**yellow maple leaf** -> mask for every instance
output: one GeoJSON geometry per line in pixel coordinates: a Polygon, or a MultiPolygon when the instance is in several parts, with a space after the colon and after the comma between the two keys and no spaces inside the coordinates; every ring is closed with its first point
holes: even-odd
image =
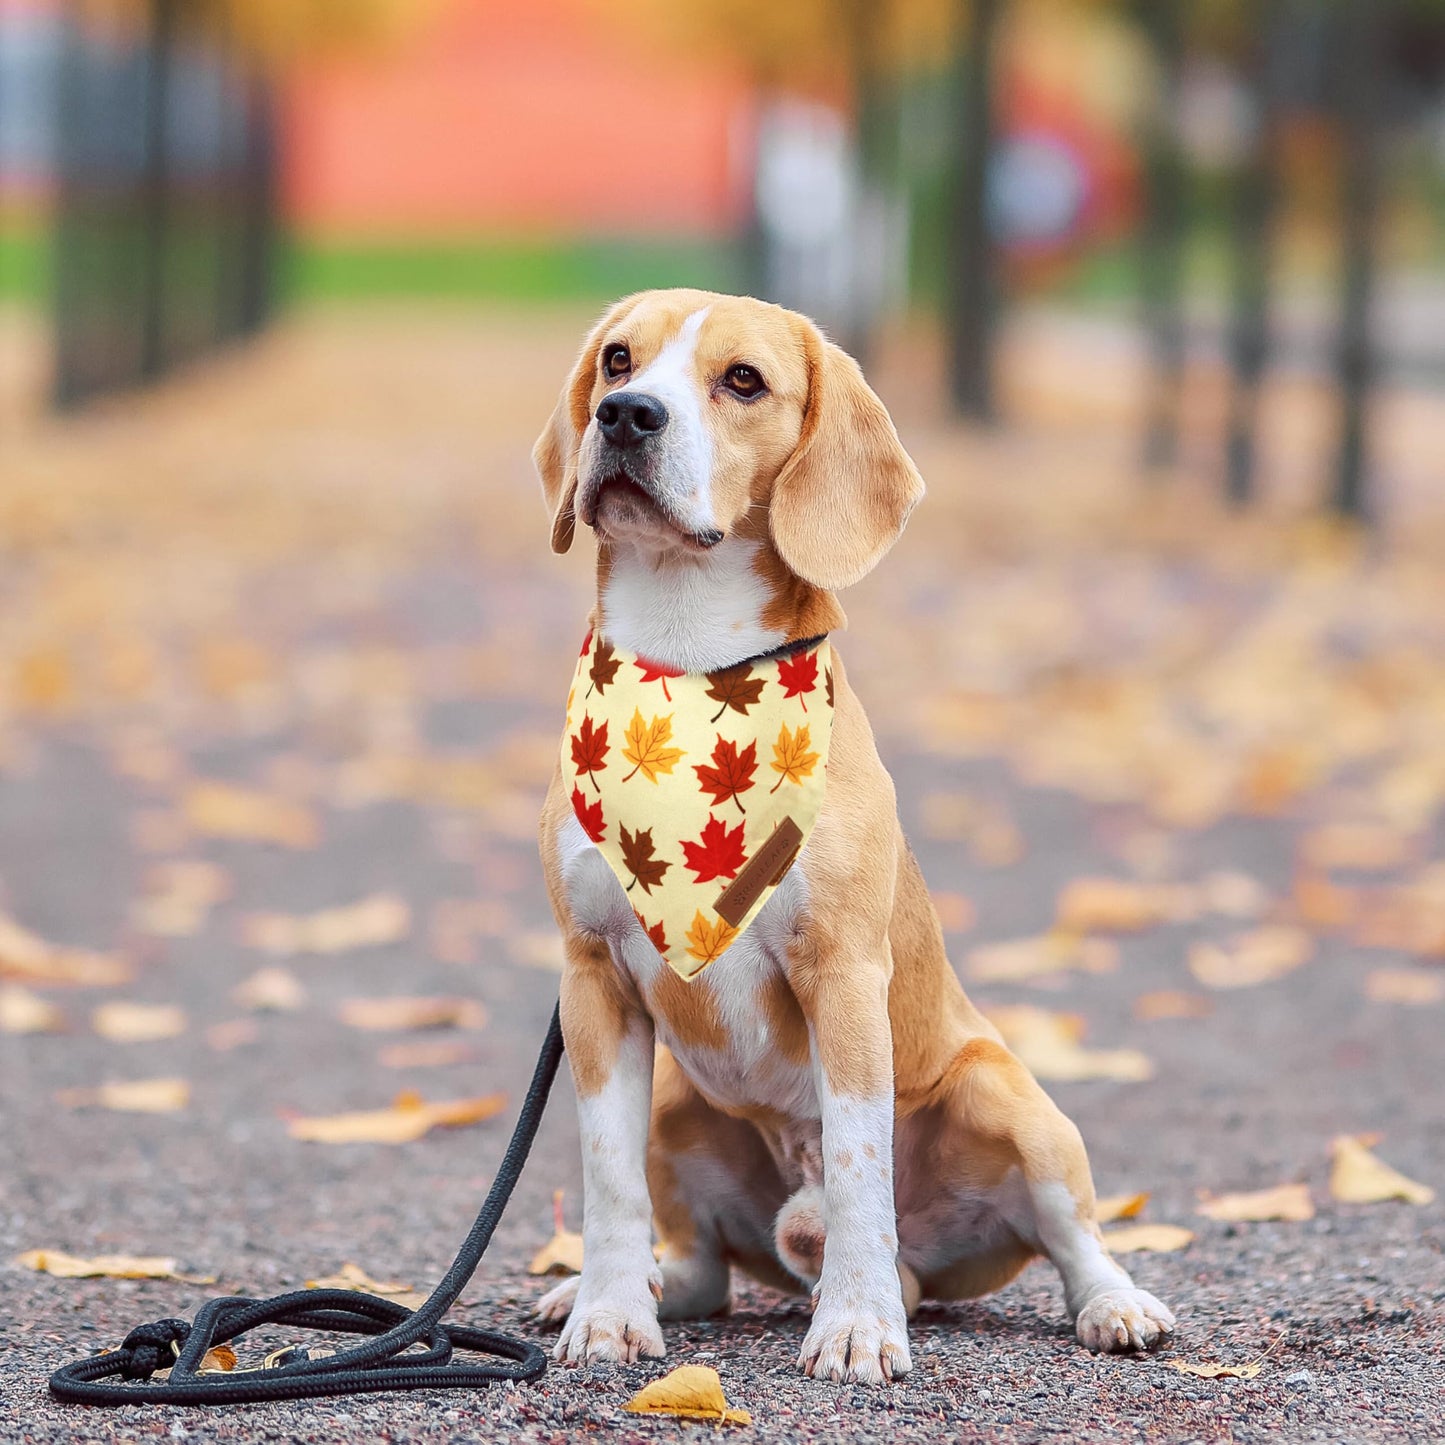
{"type": "Polygon", "coordinates": [[[1201,1200],[1197,1212],[1211,1219],[1228,1222],[1277,1221],[1304,1222],[1314,1217],[1315,1209],[1308,1185],[1304,1183],[1290,1183],[1256,1191],[1224,1194],[1201,1200]]]}
{"type": "Polygon", "coordinates": [[[553,1195],[554,1235],[535,1255],[528,1267],[528,1273],[534,1275],[563,1275],[581,1273],[583,1257],[583,1240],[581,1235],[565,1227],[563,1211],[563,1190],[556,1190],[553,1195]]]}
{"type": "Polygon", "coordinates": [[[1102,1232],[1104,1245],[1112,1255],[1137,1252],[1173,1252],[1184,1248],[1194,1240],[1194,1233],[1186,1228],[1169,1224],[1137,1223],[1102,1232]]]}
{"type": "Polygon", "coordinates": [[[1378,1141],[1378,1136],[1356,1136],[1340,1135],[1331,1143],[1332,1167],[1329,1184],[1330,1192],[1335,1199],[1355,1203],[1370,1203],[1398,1199],[1417,1205],[1429,1204],[1435,1199],[1435,1191],[1428,1186],[1410,1179],[1379,1159],[1370,1147],[1378,1141]]]}
{"type": "Polygon", "coordinates": [[[737,935],[737,929],[718,917],[715,924],[710,924],[699,909],[685,937],[688,943],[687,955],[705,964],[712,961],[723,953],[737,935]]]}
{"type": "Polygon", "coordinates": [[[645,723],[639,709],[635,709],[633,718],[626,731],[626,745],[623,750],[623,757],[636,766],[623,779],[624,783],[640,770],[649,782],[656,783],[659,774],[671,774],[675,765],[684,755],[683,750],[665,746],[672,739],[672,714],[653,716],[651,723],[645,723]]]}
{"type": "Polygon", "coordinates": [[[684,1365],[646,1386],[623,1406],[628,1413],[663,1415],[725,1423],[752,1424],[750,1412],[729,1408],[718,1373],[709,1366],[684,1365]]]}
{"type": "Polygon", "coordinates": [[[805,724],[799,726],[795,732],[791,732],[785,722],[780,728],[779,736],[774,746],[774,756],[771,766],[780,775],[770,792],[775,792],[785,780],[801,786],[803,779],[812,775],[820,755],[809,750],[811,740],[809,727],[805,724]]]}
{"type": "Polygon", "coordinates": [[[302,1141],[340,1144],[361,1142],[391,1144],[409,1143],[422,1137],[436,1127],[458,1127],[490,1119],[505,1107],[507,1097],[501,1093],[474,1098],[428,1103],[413,1092],[405,1092],[397,1097],[390,1108],[325,1116],[292,1118],[287,1126],[291,1137],[302,1141]]]}
{"type": "Polygon", "coordinates": [[[160,1279],[209,1284],[214,1282],[214,1277],[188,1276],[177,1272],[177,1261],[172,1257],[141,1256],[122,1254],[78,1257],[59,1250],[33,1249],[14,1256],[13,1262],[18,1266],[62,1278],[87,1278],[160,1279]]]}

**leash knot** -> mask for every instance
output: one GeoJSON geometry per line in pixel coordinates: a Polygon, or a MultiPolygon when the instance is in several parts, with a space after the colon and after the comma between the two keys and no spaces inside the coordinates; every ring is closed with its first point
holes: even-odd
{"type": "Polygon", "coordinates": [[[190,1324],[185,1320],[170,1318],[135,1327],[129,1333],[122,1344],[122,1352],[126,1357],[122,1369],[124,1377],[131,1380],[147,1380],[159,1369],[173,1362],[172,1346],[182,1346],[190,1333],[190,1324]]]}

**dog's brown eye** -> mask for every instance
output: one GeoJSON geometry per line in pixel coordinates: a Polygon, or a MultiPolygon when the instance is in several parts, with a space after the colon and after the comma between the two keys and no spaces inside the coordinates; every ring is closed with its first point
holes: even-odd
{"type": "Polygon", "coordinates": [[[605,375],[611,378],[621,377],[631,371],[631,361],[629,349],[624,344],[614,344],[607,347],[603,354],[603,367],[605,375]]]}
{"type": "Polygon", "coordinates": [[[756,397],[766,389],[763,377],[754,367],[744,364],[737,364],[729,368],[724,377],[724,384],[735,394],[744,398],[756,397]]]}

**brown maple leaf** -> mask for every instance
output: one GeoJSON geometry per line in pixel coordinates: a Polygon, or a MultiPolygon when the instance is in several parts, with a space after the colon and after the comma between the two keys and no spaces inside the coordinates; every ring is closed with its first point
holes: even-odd
{"type": "Polygon", "coordinates": [[[825,669],[825,693],[827,705],[831,710],[834,706],[834,676],[832,668],[825,669]]]}
{"type": "Polygon", "coordinates": [[[589,672],[591,683],[586,696],[590,696],[594,687],[599,694],[605,695],[606,686],[612,683],[621,664],[621,660],[615,657],[612,644],[600,640],[589,672]]]}
{"type": "Polygon", "coordinates": [[[713,794],[713,806],[719,806],[730,798],[735,802],[740,812],[746,812],[738,795],[754,786],[753,775],[756,769],[756,742],[750,742],[740,754],[734,741],[723,739],[719,734],[712,756],[712,764],[693,765],[702,791],[713,794]]]}
{"type": "Polygon", "coordinates": [[[749,707],[759,702],[765,679],[752,677],[752,668],[750,664],[742,664],[722,671],[707,674],[710,685],[705,695],[723,704],[710,721],[715,723],[729,707],[741,715],[746,715],[749,707]]]}
{"type": "Polygon", "coordinates": [[[572,758],[579,775],[587,775],[595,790],[601,792],[593,774],[606,768],[606,755],[608,751],[608,724],[604,721],[599,728],[594,729],[590,715],[584,715],[580,730],[571,739],[572,758]]]}
{"type": "Polygon", "coordinates": [[[624,824],[618,832],[624,864],[633,875],[633,883],[626,885],[627,891],[640,884],[645,892],[650,893],[653,885],[660,884],[671,863],[654,857],[654,846],[651,828],[631,834],[624,824]]]}

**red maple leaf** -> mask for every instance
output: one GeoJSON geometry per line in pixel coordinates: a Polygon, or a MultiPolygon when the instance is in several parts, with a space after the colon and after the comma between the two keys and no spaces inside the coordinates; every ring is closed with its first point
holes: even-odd
{"type": "Polygon", "coordinates": [[[668,945],[665,937],[664,922],[660,921],[654,925],[649,926],[641,914],[634,909],[635,917],[646,935],[657,951],[665,957],[668,945]]]}
{"type": "Polygon", "coordinates": [[[587,654],[593,638],[593,629],[589,628],[584,639],[579,656],[584,658],[587,654]]]}
{"type": "Polygon", "coordinates": [[[723,822],[710,815],[697,842],[682,842],[686,865],[695,875],[695,882],[704,883],[720,877],[734,878],[746,860],[743,844],[744,824],[740,823],[730,831],[723,822]]]}
{"type": "Polygon", "coordinates": [[[579,775],[586,774],[592,782],[594,789],[600,793],[600,789],[595,780],[594,773],[605,769],[608,746],[607,734],[608,724],[604,721],[600,728],[593,729],[590,715],[584,715],[580,730],[571,737],[572,758],[579,775]]]}
{"type": "MultiPolygon", "coordinates": [[[[813,651],[790,658],[781,658],[778,663],[779,680],[785,688],[785,699],[812,691],[816,688],[818,664],[817,652],[813,651]]],[[[807,711],[806,698],[801,699],[802,710],[807,711]]]]}
{"type": "Polygon", "coordinates": [[[735,802],[740,812],[746,812],[738,796],[753,786],[753,775],[756,769],[756,742],[752,740],[740,754],[734,741],[723,739],[719,734],[712,756],[712,764],[693,765],[699,780],[701,790],[713,794],[713,806],[719,806],[730,798],[735,802]]]}
{"type": "Polygon", "coordinates": [[[663,664],[639,658],[634,663],[642,672],[641,682],[661,680],[665,697],[670,702],[672,701],[670,692],[667,686],[667,678],[684,676],[684,670],[671,668],[663,664]]]}
{"type": "Polygon", "coordinates": [[[574,813],[590,840],[596,843],[603,841],[605,826],[602,806],[599,800],[589,805],[579,788],[574,786],[571,797],[574,813]]]}

